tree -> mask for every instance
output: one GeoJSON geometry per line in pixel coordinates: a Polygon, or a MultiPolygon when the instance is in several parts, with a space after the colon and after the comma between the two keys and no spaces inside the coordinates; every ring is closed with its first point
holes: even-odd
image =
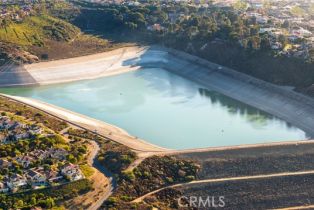
{"type": "Polygon", "coordinates": [[[278,42],[279,40],[280,44],[281,42],[284,47],[288,42],[287,37],[283,35],[281,35],[278,37],[278,42]]]}
{"type": "Polygon", "coordinates": [[[44,208],[46,209],[50,209],[55,206],[55,203],[53,198],[50,197],[44,200],[40,200],[38,203],[38,205],[39,205],[44,208]]]}
{"type": "Polygon", "coordinates": [[[17,201],[15,205],[18,209],[19,208],[23,207],[24,204],[23,199],[22,201],[21,199],[17,201]]]}
{"type": "Polygon", "coordinates": [[[8,28],[11,23],[12,23],[11,19],[10,19],[7,17],[3,19],[2,22],[2,27],[5,28],[6,32],[7,30],[7,26],[8,28]]]}
{"type": "Polygon", "coordinates": [[[34,195],[31,197],[30,204],[33,206],[35,206],[37,203],[36,197],[34,195]]]}
{"type": "Polygon", "coordinates": [[[287,20],[285,20],[282,25],[282,27],[288,29],[290,26],[290,22],[287,20]]]}
{"type": "Polygon", "coordinates": [[[261,39],[261,49],[266,50],[270,49],[271,45],[270,47],[270,40],[268,34],[266,34],[262,36],[261,39]]]}
{"type": "Polygon", "coordinates": [[[237,1],[233,6],[235,10],[240,11],[246,11],[248,7],[248,5],[245,1],[241,0],[237,0],[237,1]]]}
{"type": "Polygon", "coordinates": [[[261,38],[259,36],[255,36],[252,38],[253,42],[253,46],[252,44],[253,48],[253,49],[257,50],[260,49],[261,42],[261,38]]]}
{"type": "Polygon", "coordinates": [[[229,39],[234,42],[238,41],[239,40],[239,36],[237,32],[233,31],[229,34],[229,39]]]}

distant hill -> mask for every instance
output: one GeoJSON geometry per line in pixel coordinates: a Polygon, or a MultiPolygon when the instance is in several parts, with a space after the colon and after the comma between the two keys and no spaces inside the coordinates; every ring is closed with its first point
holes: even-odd
{"type": "Polygon", "coordinates": [[[0,19],[0,65],[3,65],[8,62],[23,63],[30,63],[37,62],[41,60],[50,60],[59,59],[78,56],[100,52],[113,49],[117,46],[109,42],[108,40],[100,38],[94,35],[88,35],[83,33],[79,28],[68,22],[57,17],[54,17],[48,13],[46,14],[33,14],[18,21],[14,21],[9,19],[0,19]]]}

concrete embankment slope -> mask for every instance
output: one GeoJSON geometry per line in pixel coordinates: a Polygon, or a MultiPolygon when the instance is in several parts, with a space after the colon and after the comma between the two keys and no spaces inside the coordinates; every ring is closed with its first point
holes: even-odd
{"type": "Polygon", "coordinates": [[[33,85],[40,84],[38,85],[57,83],[88,79],[94,79],[100,77],[136,70],[142,67],[163,68],[176,74],[194,81],[202,85],[209,90],[213,90],[245,103],[274,115],[282,119],[307,132],[310,137],[314,137],[314,100],[301,94],[283,88],[257,79],[199,58],[176,50],[153,46],[155,47],[129,47],[99,54],[75,58],[28,65],[21,67],[16,71],[0,71],[0,86],[33,85]]]}
{"type": "Polygon", "coordinates": [[[310,137],[314,137],[314,99],[287,89],[263,81],[235,71],[231,69],[224,67],[185,53],[170,49],[162,49],[168,51],[168,61],[163,63],[163,68],[176,74],[194,81],[202,85],[210,90],[213,90],[252,106],[278,117],[305,131],[310,137]]]}
{"type": "Polygon", "coordinates": [[[2,87],[36,85],[43,85],[60,83],[98,78],[135,70],[139,67],[132,67],[127,61],[134,59],[142,55],[146,51],[147,47],[126,47],[108,52],[85,56],[67,59],[38,63],[21,66],[6,65],[0,68],[0,87],[2,87]]]}
{"type": "Polygon", "coordinates": [[[110,124],[94,119],[78,113],[73,112],[69,110],[49,104],[33,99],[21,97],[5,95],[6,94],[0,94],[0,96],[22,103],[35,108],[53,116],[63,120],[71,124],[90,131],[92,132],[96,132],[100,135],[106,138],[119,143],[125,145],[139,153],[143,156],[148,155],[151,153],[153,154],[168,151],[168,149],[163,148],[140,139],[136,137],[132,136],[122,129],[110,124]]]}

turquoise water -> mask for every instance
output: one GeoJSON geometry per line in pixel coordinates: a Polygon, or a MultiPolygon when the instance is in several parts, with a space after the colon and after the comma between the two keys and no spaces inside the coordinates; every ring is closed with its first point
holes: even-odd
{"type": "Polygon", "coordinates": [[[93,80],[54,85],[36,87],[0,89],[4,93],[38,99],[118,126],[132,134],[160,146],[176,149],[247,144],[281,141],[306,139],[306,133],[273,116],[213,91],[208,90],[202,86],[161,69],[145,69],[120,75],[93,80]]]}

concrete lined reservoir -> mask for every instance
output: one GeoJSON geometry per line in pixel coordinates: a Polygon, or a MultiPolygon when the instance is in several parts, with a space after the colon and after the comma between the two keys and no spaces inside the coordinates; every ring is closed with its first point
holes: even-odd
{"type": "Polygon", "coordinates": [[[0,89],[2,93],[27,97],[41,100],[115,125],[124,129],[130,133],[152,143],[166,148],[179,149],[248,144],[307,139],[305,132],[276,117],[214,91],[209,88],[159,68],[147,68],[114,76],[91,80],[46,86],[0,89]]]}

